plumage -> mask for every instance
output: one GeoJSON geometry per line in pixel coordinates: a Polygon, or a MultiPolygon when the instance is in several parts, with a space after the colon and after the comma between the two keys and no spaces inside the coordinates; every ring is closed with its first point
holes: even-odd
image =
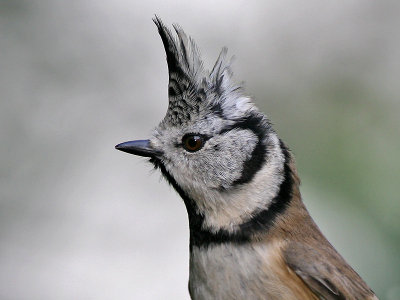
{"type": "Polygon", "coordinates": [[[291,152],[273,129],[269,120],[243,92],[242,88],[234,83],[226,47],[222,50],[214,66],[210,72],[205,69],[195,42],[177,25],[173,25],[175,33],[168,29],[157,16],[154,20],[165,48],[169,74],[168,92],[169,106],[165,117],[155,129],[151,139],[118,144],[115,148],[130,153],[148,157],[183,199],[189,216],[190,239],[190,269],[189,288],[191,299],[377,299],[373,292],[354,270],[349,266],[322,234],[304,206],[299,189],[300,182],[291,152]]]}

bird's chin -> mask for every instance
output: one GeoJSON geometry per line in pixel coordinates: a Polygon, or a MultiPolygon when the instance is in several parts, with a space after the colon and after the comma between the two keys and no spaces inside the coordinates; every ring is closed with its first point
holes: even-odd
{"type": "Polygon", "coordinates": [[[148,160],[154,167],[154,169],[160,169],[162,165],[163,168],[165,168],[160,159],[161,158],[156,157],[152,157],[148,160]]]}

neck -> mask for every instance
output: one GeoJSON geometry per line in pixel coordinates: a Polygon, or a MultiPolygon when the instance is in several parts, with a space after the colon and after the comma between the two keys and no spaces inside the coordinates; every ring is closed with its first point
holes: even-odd
{"type": "Polygon", "coordinates": [[[195,201],[188,197],[187,195],[168,172],[162,164],[153,161],[157,167],[159,167],[162,173],[182,198],[186,206],[188,212],[190,232],[190,250],[194,247],[207,247],[212,244],[233,243],[243,244],[251,241],[254,236],[267,233],[271,228],[275,220],[284,213],[291,202],[293,198],[293,193],[298,191],[299,182],[292,158],[291,154],[285,145],[280,140],[280,148],[284,158],[283,162],[282,179],[273,198],[268,200],[264,207],[253,212],[248,219],[228,229],[223,227],[217,228],[211,228],[204,225],[207,224],[206,217],[198,211],[195,201]]]}
{"type": "Polygon", "coordinates": [[[291,202],[293,198],[293,192],[298,190],[299,183],[296,171],[293,166],[292,158],[289,151],[281,141],[281,148],[284,156],[283,179],[280,184],[278,192],[274,198],[268,201],[267,205],[256,213],[252,215],[249,219],[235,226],[233,230],[227,230],[222,228],[217,230],[211,230],[204,227],[205,220],[204,216],[197,214],[189,214],[190,236],[190,248],[197,247],[207,247],[211,244],[232,243],[246,243],[251,241],[253,237],[259,234],[266,234],[271,228],[277,218],[284,213],[291,202]]]}

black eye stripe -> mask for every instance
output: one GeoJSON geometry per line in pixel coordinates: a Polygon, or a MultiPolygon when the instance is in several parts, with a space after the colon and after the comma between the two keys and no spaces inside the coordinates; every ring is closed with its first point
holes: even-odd
{"type": "Polygon", "coordinates": [[[253,150],[249,159],[244,162],[242,173],[240,178],[239,178],[233,182],[233,186],[242,184],[250,182],[255,175],[261,168],[268,154],[268,150],[266,146],[263,141],[270,127],[270,123],[266,123],[265,119],[261,116],[254,115],[250,115],[250,116],[222,129],[218,134],[223,134],[232,130],[235,129],[251,130],[258,138],[258,142],[253,150]]]}
{"type": "Polygon", "coordinates": [[[227,126],[220,131],[219,134],[221,134],[225,133],[234,129],[247,129],[253,131],[256,136],[260,139],[262,139],[266,134],[266,133],[270,127],[270,124],[266,123],[267,124],[262,124],[265,122],[263,117],[261,116],[251,115],[246,118],[239,120],[235,123],[227,126]]]}

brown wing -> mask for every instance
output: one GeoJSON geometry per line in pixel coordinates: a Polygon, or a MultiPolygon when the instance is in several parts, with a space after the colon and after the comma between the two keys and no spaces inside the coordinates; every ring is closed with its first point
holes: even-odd
{"type": "Polygon", "coordinates": [[[330,300],[355,299],[353,300],[378,299],[372,291],[361,278],[330,245],[319,245],[317,250],[311,246],[302,244],[298,242],[293,242],[284,250],[284,258],[286,263],[305,283],[321,299],[330,300]]]}

